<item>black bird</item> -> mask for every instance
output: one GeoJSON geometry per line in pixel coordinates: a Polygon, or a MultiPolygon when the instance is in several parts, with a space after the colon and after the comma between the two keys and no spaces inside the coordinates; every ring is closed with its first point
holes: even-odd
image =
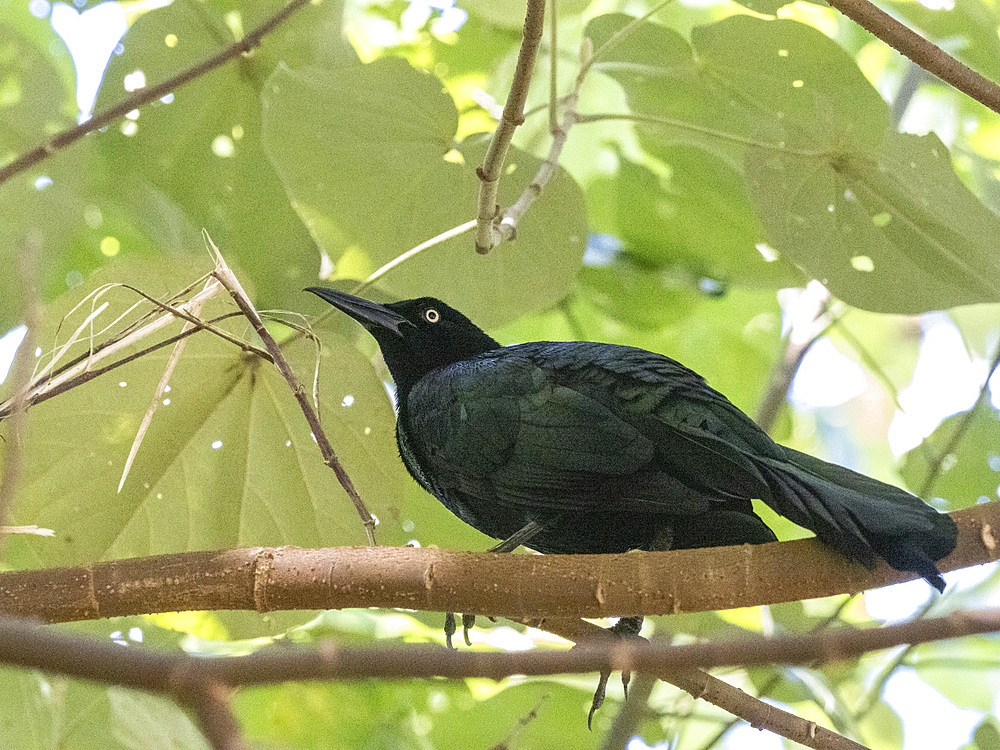
{"type": "Polygon", "coordinates": [[[689,548],[775,541],[775,535],[752,510],[751,498],[758,498],[848,557],[870,568],[879,556],[898,570],[917,572],[940,591],[945,586],[934,563],[954,550],[958,534],[953,520],[904,490],[780,445],[696,373],[668,357],[637,348],[593,342],[535,342],[503,347],[457,311],[437,299],[423,298],[382,305],[326,288],[308,289],[361,323],[375,338],[397,387],[397,439],[402,460],[415,480],[465,522],[497,540],[522,539],[542,553],[602,553],[689,548]]]}
{"type": "MultiPolygon", "coordinates": [[[[493,549],[510,551],[522,543],[542,553],[617,553],[634,549],[661,550],[771,542],[777,537],[752,510],[751,498],[759,499],[846,556],[870,568],[879,556],[896,569],[917,572],[940,591],[945,585],[934,563],[954,550],[958,531],[952,519],[898,488],[778,444],[699,375],[671,358],[637,348],[592,342],[534,342],[504,347],[447,304],[429,297],[382,305],[326,288],[307,288],[363,325],[376,340],[397,387],[397,442],[403,462],[416,481],[466,523],[503,543],[493,549]]],[[[636,635],[642,618],[623,618],[614,630],[621,635],[636,635]]],[[[607,675],[603,675],[590,715],[601,704],[607,675]]],[[[450,613],[445,632],[454,633],[454,617],[450,613]]]]}

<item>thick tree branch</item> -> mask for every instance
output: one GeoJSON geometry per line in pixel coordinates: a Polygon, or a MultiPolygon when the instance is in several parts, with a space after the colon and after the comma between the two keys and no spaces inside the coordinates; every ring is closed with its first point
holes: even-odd
{"type": "Polygon", "coordinates": [[[100,129],[131,111],[159,99],[227,62],[251,51],[260,44],[262,37],[274,30],[296,11],[309,4],[310,0],[292,0],[288,4],[243,38],[216,55],[186,70],[158,85],[138,90],[110,108],[101,112],[85,122],[52,136],[42,145],[18,157],[0,169],[0,185],[92,132],[100,129]]]}
{"type": "MultiPolygon", "coordinates": [[[[709,611],[852,593],[916,578],[880,563],[871,571],[849,561],[813,538],[788,542],[665,552],[594,555],[511,555],[408,548],[345,547],[314,550],[289,547],[182,553],[101,563],[81,567],[0,573],[0,613],[56,622],[169,611],[235,609],[259,611],[369,607],[454,611],[513,618],[594,617],[709,611]]],[[[959,528],[958,548],[938,565],[943,572],[1000,559],[995,533],[1000,529],[1000,502],[980,505],[952,514],[959,528]]]]}
{"type": "Polygon", "coordinates": [[[977,73],[935,45],[866,0],[829,0],[829,4],[921,67],[992,110],[1000,114],[1000,86],[977,73]]]}

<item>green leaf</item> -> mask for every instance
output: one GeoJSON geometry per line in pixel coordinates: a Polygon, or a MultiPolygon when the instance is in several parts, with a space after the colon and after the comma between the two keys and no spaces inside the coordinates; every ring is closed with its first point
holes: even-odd
{"type": "MultiPolygon", "coordinates": [[[[692,30],[692,45],[670,30],[648,21],[597,58],[594,68],[614,78],[624,89],[632,112],[642,117],[637,127],[643,145],[655,155],[672,143],[687,143],[719,154],[740,170],[746,146],[761,144],[776,151],[822,151],[843,140],[864,142],[879,138],[887,126],[888,108],[844,51],[817,30],[792,21],[765,21],[745,16],[736,16],[692,30]]],[[[597,50],[634,19],[614,14],[594,18],[586,28],[597,50]]]]}
{"type": "MultiPolygon", "coordinates": [[[[887,106],[842,49],[818,31],[791,21],[770,22],[739,15],[692,31],[693,50],[676,34],[648,22],[600,58],[594,67],[613,77],[624,88],[643,147],[659,157],[673,143],[686,143],[715,152],[743,174],[755,209],[776,251],[828,285],[832,292],[853,305],[874,311],[911,313],[975,302],[994,301],[1000,297],[1000,262],[991,250],[1000,222],[956,178],[945,148],[934,135],[919,137],[889,132],[887,106]]],[[[595,18],[587,27],[597,49],[630,20],[614,15],[595,18]]]]}
{"type": "Polygon", "coordinates": [[[589,184],[587,194],[592,230],[614,235],[622,240],[630,254],[647,267],[678,269],[692,275],[694,279],[709,278],[728,284],[744,284],[777,287],[800,285],[803,281],[801,273],[787,261],[766,262],[756,247],[764,239],[740,175],[720,159],[702,150],[686,147],[673,147],[663,153],[670,177],[660,177],[649,168],[620,155],[617,173],[589,184]]]}
{"type": "Polygon", "coordinates": [[[0,691],[6,697],[0,704],[0,744],[9,750],[56,750],[59,746],[59,724],[55,710],[56,699],[53,695],[51,681],[40,673],[32,670],[6,668],[0,670],[0,691]]]}
{"type": "Polygon", "coordinates": [[[990,750],[990,748],[1000,747],[1000,728],[998,728],[996,719],[992,717],[988,717],[975,729],[973,736],[973,747],[979,750],[990,750]]]}
{"type": "MultiPolygon", "coordinates": [[[[340,36],[340,14],[336,2],[303,9],[264,40],[258,53],[238,58],[176,90],[168,103],[156,102],[141,109],[137,119],[117,122],[87,143],[113,169],[115,177],[104,184],[101,205],[110,199],[133,221],[149,229],[128,243],[122,238],[123,255],[138,249],[202,253],[200,230],[205,227],[232,263],[238,264],[257,290],[259,304],[265,308],[295,304],[301,288],[316,280],[321,258],[263,152],[260,140],[261,120],[259,90],[279,58],[333,54],[309,41],[310,30],[328,32],[326,45],[336,47],[340,36]]],[[[124,37],[124,53],[111,59],[99,97],[99,110],[126,97],[125,75],[142,70],[148,85],[156,84],[215,54],[234,41],[229,27],[198,4],[178,3],[142,16],[124,37]]]]}
{"type": "Polygon", "coordinates": [[[786,5],[791,4],[786,0],[743,0],[739,3],[749,9],[761,14],[775,16],[778,10],[786,5]]]}
{"type": "Polygon", "coordinates": [[[976,410],[960,441],[945,456],[940,455],[951,443],[956,430],[962,425],[969,413],[965,412],[947,418],[923,443],[903,456],[901,472],[909,487],[920,490],[932,475],[933,481],[928,492],[948,500],[950,510],[966,507],[979,502],[996,501],[1000,479],[1000,414],[987,405],[980,405],[976,410]]]}
{"type": "Polygon", "coordinates": [[[992,711],[995,696],[1000,689],[1000,661],[997,657],[995,638],[988,636],[967,636],[960,639],[927,644],[917,647],[912,660],[912,664],[920,678],[939,691],[957,706],[982,711],[988,713],[992,711]]]}
{"type": "Polygon", "coordinates": [[[887,750],[897,750],[903,746],[903,723],[900,716],[884,701],[876,701],[870,710],[861,719],[862,740],[865,744],[887,750]]]}
{"type": "Polygon", "coordinates": [[[849,303],[872,311],[913,313],[970,303],[992,301],[1000,297],[1000,262],[992,250],[1000,223],[954,176],[945,148],[935,135],[888,134],[875,152],[812,157],[751,148],[748,159],[748,180],[758,213],[767,226],[778,250],[809,270],[836,294],[849,303]]]}
{"type": "MultiPolygon", "coordinates": [[[[473,218],[479,182],[475,172],[486,149],[483,138],[471,138],[456,148],[453,142],[457,120],[456,108],[436,77],[415,70],[401,59],[385,58],[369,64],[294,70],[282,66],[269,80],[264,95],[264,146],[314,238],[333,260],[335,277],[361,277],[416,245],[473,218]]],[[[482,257],[474,252],[470,233],[429,249],[388,274],[378,285],[398,297],[436,296],[455,304],[480,325],[489,326],[550,305],[566,293],[580,265],[586,239],[585,209],[578,188],[564,172],[558,173],[518,227],[517,239],[482,257]]],[[[501,183],[500,204],[509,206],[530,182],[541,162],[512,148],[501,183]]]]}
{"type": "MultiPolygon", "coordinates": [[[[0,198],[4,206],[4,217],[0,225],[0,260],[7,269],[13,268],[16,254],[23,252],[30,236],[36,249],[40,293],[47,298],[55,296],[103,260],[98,248],[100,236],[83,222],[88,206],[96,203],[93,186],[103,174],[102,165],[86,150],[71,149],[32,167],[0,188],[0,198]],[[81,250],[89,244],[91,252],[81,250]]],[[[52,58],[40,43],[62,44],[37,35],[38,19],[31,18],[35,33],[31,33],[26,22],[14,26],[0,22],[0,162],[5,166],[17,156],[38,146],[49,136],[74,124],[71,83],[64,78],[65,60],[52,58]]],[[[5,331],[19,323],[15,318],[19,311],[16,294],[0,294],[0,330],[5,331]]]]}
{"type": "Polygon", "coordinates": [[[107,692],[111,715],[110,731],[117,747],[139,750],[208,750],[209,744],[193,722],[177,704],[166,698],[112,686],[107,692]]]}

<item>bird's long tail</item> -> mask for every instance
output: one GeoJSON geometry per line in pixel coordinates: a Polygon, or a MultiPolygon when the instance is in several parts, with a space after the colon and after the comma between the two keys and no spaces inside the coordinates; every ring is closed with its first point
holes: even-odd
{"type": "Polygon", "coordinates": [[[957,527],[950,517],[933,509],[917,497],[903,490],[842,467],[782,446],[786,459],[760,458],[758,463],[773,496],[762,499],[776,511],[816,533],[819,539],[867,567],[874,565],[876,556],[884,558],[894,569],[917,572],[939,590],[945,585],[934,562],[953,551],[957,541],[957,527]]]}

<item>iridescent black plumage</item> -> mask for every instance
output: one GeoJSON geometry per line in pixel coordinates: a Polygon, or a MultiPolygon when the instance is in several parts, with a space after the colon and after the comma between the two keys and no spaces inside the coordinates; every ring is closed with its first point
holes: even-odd
{"type": "Polygon", "coordinates": [[[958,532],[952,520],[903,490],[777,444],[750,419],[691,370],[670,358],[637,348],[587,342],[533,342],[503,348],[450,306],[429,297],[381,306],[327,289],[310,289],[366,326],[376,339],[398,388],[397,436],[402,460],[416,480],[462,520],[495,539],[507,539],[532,521],[537,527],[527,546],[545,553],[621,552],[631,549],[673,549],[772,541],[775,535],[753,512],[750,500],[756,498],[807,529],[838,551],[868,567],[880,556],[897,569],[917,572],[940,590],[944,584],[934,563],[954,549],[958,532]]]}

